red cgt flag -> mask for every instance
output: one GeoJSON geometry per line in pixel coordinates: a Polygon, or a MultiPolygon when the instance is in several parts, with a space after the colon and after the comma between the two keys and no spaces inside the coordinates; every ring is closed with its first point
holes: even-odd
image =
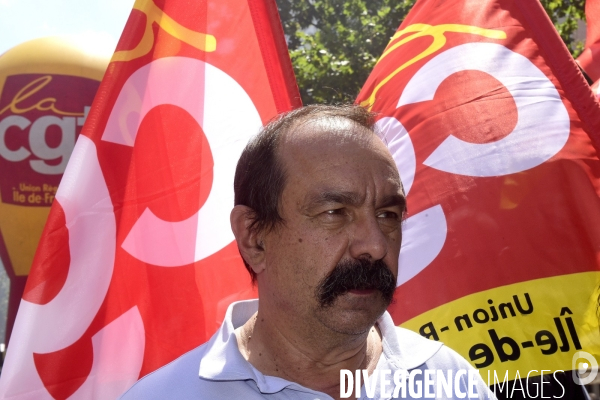
{"type": "Polygon", "coordinates": [[[418,1],[390,42],[356,101],[380,113],[377,124],[397,163],[407,193],[409,216],[405,223],[397,291],[390,311],[396,322],[449,345],[478,367],[485,380],[488,372],[511,379],[540,375],[542,370],[573,370],[580,349],[600,358],[600,340],[595,309],[600,281],[600,160],[600,108],[538,0],[432,1],[418,1]]]}
{"type": "Polygon", "coordinates": [[[301,105],[274,0],[209,0],[192,2],[173,0],[137,0],[60,185],[33,266],[18,313],[0,383],[0,398],[21,399],[115,399],[138,379],[207,340],[217,328],[230,301],[255,297],[229,226],[229,213],[233,205],[233,179],[236,162],[249,138],[272,116],[301,105]]]}

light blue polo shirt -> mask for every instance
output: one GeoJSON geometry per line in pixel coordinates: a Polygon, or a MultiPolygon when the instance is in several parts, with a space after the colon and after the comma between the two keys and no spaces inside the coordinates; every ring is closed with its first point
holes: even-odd
{"type": "MultiPolygon", "coordinates": [[[[234,330],[246,323],[258,309],[258,299],[232,303],[228,308],[225,319],[221,327],[209,341],[141,379],[120,398],[124,400],[145,400],[160,399],[249,400],[269,399],[276,400],[331,400],[330,396],[278,377],[266,376],[253,367],[242,355],[239,350],[234,330]]],[[[413,370],[419,374],[415,376],[415,381],[422,381],[426,370],[458,371],[463,370],[473,370],[472,366],[459,355],[439,342],[428,340],[411,331],[395,326],[389,313],[385,312],[377,322],[382,335],[383,351],[376,368],[379,371],[390,370],[392,375],[400,369],[408,385],[408,375],[413,370]]],[[[361,399],[390,399],[393,392],[389,389],[390,395],[382,396],[381,387],[378,380],[369,398],[363,385],[361,399]]],[[[479,399],[495,399],[477,373],[476,392],[479,399]]],[[[459,397],[468,390],[467,376],[463,375],[458,383],[459,397]]],[[[405,390],[406,397],[401,397],[402,392],[398,391],[399,398],[421,398],[426,395],[423,390],[420,397],[411,397],[410,392],[405,390]]],[[[456,398],[452,396],[440,398],[456,398]]]]}

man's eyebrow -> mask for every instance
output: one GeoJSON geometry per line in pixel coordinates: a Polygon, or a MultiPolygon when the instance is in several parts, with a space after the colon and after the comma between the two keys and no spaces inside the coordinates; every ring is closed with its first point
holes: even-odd
{"type": "Polygon", "coordinates": [[[381,202],[379,206],[379,207],[383,207],[398,206],[405,212],[407,208],[407,204],[406,197],[400,194],[392,194],[394,195],[389,195],[384,197],[381,202]]]}
{"type": "Polygon", "coordinates": [[[346,205],[350,205],[354,206],[359,205],[362,201],[361,197],[358,193],[343,191],[326,190],[314,194],[308,197],[307,202],[308,207],[314,207],[325,204],[337,203],[346,205]]]}
{"type": "MultiPolygon", "coordinates": [[[[357,206],[361,204],[363,200],[361,196],[355,192],[339,191],[332,191],[326,190],[312,195],[308,197],[307,204],[309,208],[316,207],[321,205],[334,203],[353,206],[357,206]]],[[[392,194],[384,197],[377,207],[383,207],[398,206],[405,212],[407,203],[405,196],[398,194],[392,194]]]]}

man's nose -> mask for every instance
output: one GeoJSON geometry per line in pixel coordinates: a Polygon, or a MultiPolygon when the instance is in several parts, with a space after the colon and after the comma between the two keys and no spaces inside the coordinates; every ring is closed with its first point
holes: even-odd
{"type": "Polygon", "coordinates": [[[375,216],[360,218],[359,220],[355,221],[349,248],[350,254],[355,259],[366,257],[376,261],[384,258],[388,251],[388,244],[386,236],[379,225],[375,216]]]}

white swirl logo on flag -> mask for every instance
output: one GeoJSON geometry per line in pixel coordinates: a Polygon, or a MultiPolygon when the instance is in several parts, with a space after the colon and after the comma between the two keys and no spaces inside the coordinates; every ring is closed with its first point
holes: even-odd
{"type": "MultiPolygon", "coordinates": [[[[20,360],[21,368],[7,369],[2,374],[7,376],[3,382],[12,381],[12,388],[0,387],[0,396],[10,397],[20,392],[36,392],[36,399],[51,399],[37,371],[33,355],[52,353],[69,347],[82,337],[95,317],[103,302],[109,287],[114,267],[116,230],[114,212],[109,193],[98,162],[96,147],[88,137],[80,136],[65,172],[56,197],[59,206],[64,210],[66,226],[69,232],[69,243],[70,261],[67,278],[59,293],[45,305],[22,300],[13,332],[27,333],[32,339],[11,342],[11,355],[28,355],[20,360]]],[[[101,373],[110,378],[102,388],[95,387],[89,377],[70,399],[89,399],[92,393],[102,398],[116,397],[137,380],[142,364],[145,338],[142,319],[137,307],[133,307],[106,326],[92,337],[94,355],[91,374],[101,373]]]]}
{"type": "Polygon", "coordinates": [[[141,68],[132,75],[123,86],[110,116],[102,140],[129,146],[134,146],[137,131],[145,115],[155,107],[165,104],[175,105],[188,112],[205,131],[214,159],[214,174],[213,185],[206,203],[197,213],[183,221],[163,221],[147,208],[132,228],[122,245],[125,250],[137,259],[157,266],[176,267],[199,261],[215,253],[233,241],[234,237],[229,227],[229,215],[233,202],[233,180],[237,160],[250,137],[256,134],[261,125],[261,119],[251,99],[237,82],[221,70],[200,60],[182,57],[170,57],[159,59],[141,68]],[[122,123],[121,113],[127,110],[133,99],[137,99],[139,115],[131,128],[122,123]],[[201,95],[191,96],[190,87],[204,88],[204,98],[210,98],[208,102],[202,101],[201,95]],[[174,76],[186,76],[186,80],[170,80],[174,76]],[[230,110],[235,110],[236,116],[232,117],[230,110]]]}
{"type": "MultiPolygon", "coordinates": [[[[434,169],[455,174],[476,177],[487,177],[508,175],[534,168],[548,160],[561,150],[569,138],[570,122],[568,113],[555,86],[538,67],[525,57],[498,44],[488,43],[467,43],[447,50],[434,57],[418,70],[408,82],[397,103],[397,108],[415,103],[432,100],[441,83],[454,73],[471,70],[487,73],[502,83],[514,99],[517,111],[518,123],[508,135],[496,141],[482,144],[470,143],[462,140],[451,134],[427,157],[423,164],[434,169]]],[[[403,240],[399,261],[398,287],[425,269],[437,256],[444,246],[448,228],[443,208],[438,204],[407,218],[403,232],[403,240]]],[[[409,133],[395,117],[386,117],[378,120],[378,127],[397,164],[407,195],[412,187],[417,169],[415,151],[409,133]]]]}

